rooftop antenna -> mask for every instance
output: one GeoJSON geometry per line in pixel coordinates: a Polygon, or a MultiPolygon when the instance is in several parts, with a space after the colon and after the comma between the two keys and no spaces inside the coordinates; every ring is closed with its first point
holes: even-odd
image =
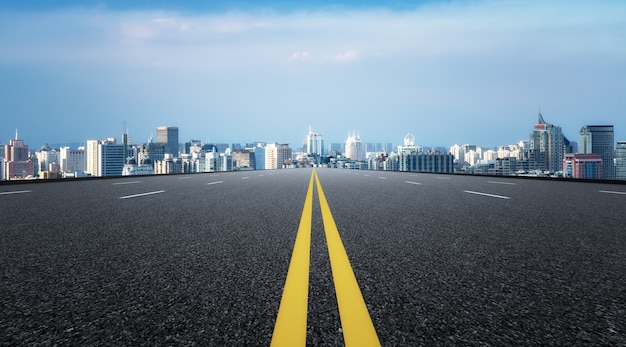
{"type": "Polygon", "coordinates": [[[16,134],[15,132],[16,136],[15,134],[15,140],[18,140],[18,130],[16,127],[16,134]]]}

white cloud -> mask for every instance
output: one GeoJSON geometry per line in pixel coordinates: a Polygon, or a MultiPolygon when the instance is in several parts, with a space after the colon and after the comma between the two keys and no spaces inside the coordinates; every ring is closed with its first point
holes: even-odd
{"type": "Polygon", "coordinates": [[[350,63],[358,61],[361,58],[362,54],[357,50],[349,50],[334,56],[334,61],[338,62],[339,63],[350,63]]]}
{"type": "Polygon", "coordinates": [[[297,51],[291,54],[293,55],[290,56],[290,60],[302,60],[307,59],[312,56],[311,55],[308,51],[297,51]]]}

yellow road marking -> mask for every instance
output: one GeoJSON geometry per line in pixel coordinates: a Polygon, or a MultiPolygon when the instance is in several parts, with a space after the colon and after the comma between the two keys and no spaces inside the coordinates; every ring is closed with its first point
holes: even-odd
{"type": "Polygon", "coordinates": [[[310,246],[312,217],[313,181],[315,173],[312,172],[295,243],[280,305],[271,342],[271,346],[306,346],[307,319],[308,307],[308,295],[310,256],[310,246]]]}
{"type": "Polygon", "coordinates": [[[345,346],[379,346],[381,345],[353,271],[330,209],[317,174],[315,174],[315,178],[328,248],[340,316],[344,337],[345,346]]]}
{"type": "Polygon", "coordinates": [[[329,255],[344,338],[345,346],[351,347],[358,346],[381,346],[354,273],[351,266],[317,174],[314,169],[311,175],[296,239],[272,337],[271,346],[306,346],[310,252],[312,217],[313,181],[317,188],[329,255]]]}

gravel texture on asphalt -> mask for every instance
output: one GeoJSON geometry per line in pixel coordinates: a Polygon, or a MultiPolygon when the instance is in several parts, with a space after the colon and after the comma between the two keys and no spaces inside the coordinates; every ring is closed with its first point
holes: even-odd
{"type": "MultiPolygon", "coordinates": [[[[310,169],[283,170],[190,175],[189,180],[177,175],[12,185],[0,185],[0,192],[31,190],[20,194],[0,195],[0,345],[87,345],[204,346],[269,345],[311,173],[310,169]],[[119,197],[158,191],[162,192],[123,200],[119,197]]],[[[384,346],[449,345],[491,346],[516,345],[626,345],[626,195],[604,194],[599,190],[626,191],[624,185],[463,176],[382,172],[329,169],[316,169],[379,337],[384,346]],[[465,190],[510,197],[505,199],[469,194],[465,190]]],[[[340,346],[343,340],[318,199],[314,194],[307,345],[340,346]]]]}

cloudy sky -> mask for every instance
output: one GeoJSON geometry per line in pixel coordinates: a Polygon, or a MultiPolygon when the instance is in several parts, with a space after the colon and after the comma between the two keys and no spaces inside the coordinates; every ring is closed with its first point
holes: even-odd
{"type": "Polygon", "coordinates": [[[419,145],[440,146],[469,143],[495,147],[528,139],[540,108],[546,121],[562,126],[566,136],[577,142],[578,130],[585,124],[611,124],[616,126],[616,141],[626,139],[626,3],[619,1],[361,1],[357,3],[325,1],[285,2],[238,1],[225,4],[213,1],[170,2],[166,1],[4,1],[0,6],[0,143],[8,143],[18,128],[21,136],[32,148],[47,143],[79,142],[120,136],[125,120],[133,142],[145,142],[159,125],[179,126],[181,143],[190,139],[221,142],[279,141],[300,147],[309,127],[325,135],[326,143],[343,142],[351,131],[358,132],[364,142],[401,142],[405,133],[413,133],[419,145]]]}

